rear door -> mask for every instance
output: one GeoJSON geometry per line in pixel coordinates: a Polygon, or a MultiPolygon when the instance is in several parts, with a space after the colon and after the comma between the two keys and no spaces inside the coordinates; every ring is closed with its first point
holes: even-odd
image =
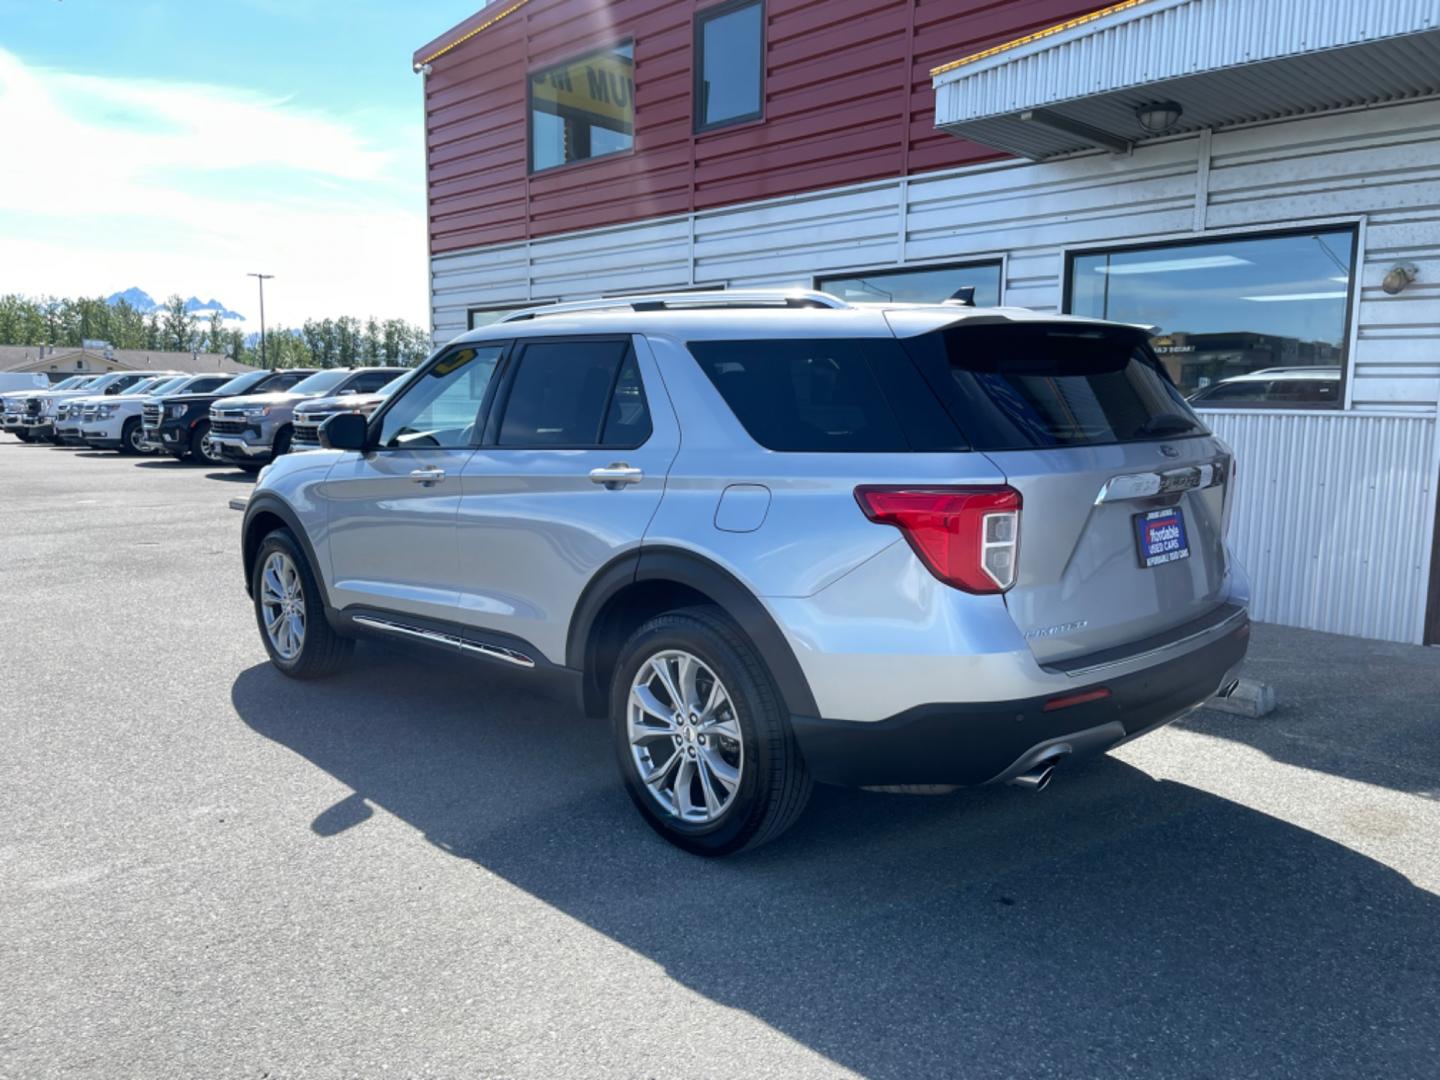
{"type": "Polygon", "coordinates": [[[646,342],[626,336],[538,338],[517,344],[488,422],[484,443],[462,470],[458,530],[461,619],[478,631],[509,635],[539,650],[554,662],[563,662],[569,618],[583,590],[601,566],[640,543],[661,499],[668,470],[678,449],[680,431],[646,342]]]}
{"type": "Polygon", "coordinates": [[[1013,618],[1041,662],[1054,662],[1133,643],[1203,617],[1223,603],[1226,571],[1224,541],[1226,491],[1231,465],[1229,451],[1207,431],[1171,383],[1138,331],[1086,324],[975,320],[904,342],[978,450],[984,452],[1022,497],[1018,577],[1005,599],[1013,618]]]}

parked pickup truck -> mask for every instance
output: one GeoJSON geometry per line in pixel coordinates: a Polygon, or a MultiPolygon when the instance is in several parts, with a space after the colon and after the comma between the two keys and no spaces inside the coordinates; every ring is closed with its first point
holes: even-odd
{"type": "Polygon", "coordinates": [[[82,439],[94,450],[118,450],[124,454],[148,453],[159,448],[145,440],[141,414],[145,405],[163,395],[193,387],[197,390],[212,389],[228,380],[225,374],[181,375],[160,379],[109,399],[102,399],[93,407],[87,403],[82,413],[82,439]]]}
{"type": "Polygon", "coordinates": [[[34,390],[9,391],[0,396],[0,424],[6,432],[14,435],[23,442],[31,442],[36,437],[32,433],[31,425],[27,423],[27,417],[32,415],[36,417],[41,415],[43,398],[51,393],[83,389],[98,379],[98,375],[78,375],[70,377],[47,389],[34,390]]]}
{"type": "Polygon", "coordinates": [[[305,399],[295,406],[293,417],[292,451],[320,449],[319,431],[324,422],[333,416],[342,413],[357,413],[366,417],[371,415],[403,381],[404,375],[396,377],[375,393],[359,393],[351,390],[339,395],[305,399]]]}
{"type": "Polygon", "coordinates": [[[193,459],[203,464],[220,465],[226,463],[211,442],[211,403],[234,396],[290,388],[315,373],[313,368],[274,370],[255,370],[239,375],[208,391],[166,395],[161,401],[149,403],[142,409],[144,436],[148,442],[157,444],[178,460],[193,459]]]}
{"type": "Polygon", "coordinates": [[[225,462],[250,471],[258,471],[261,466],[289,451],[293,436],[293,412],[303,399],[323,396],[332,397],[352,392],[358,394],[371,394],[408,369],[372,367],[325,369],[284,390],[266,387],[262,392],[217,401],[211,408],[211,442],[225,462]]]}

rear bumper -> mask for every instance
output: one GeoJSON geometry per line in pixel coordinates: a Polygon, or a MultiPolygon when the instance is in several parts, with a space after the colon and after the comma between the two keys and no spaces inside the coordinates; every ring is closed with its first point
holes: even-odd
{"type": "Polygon", "coordinates": [[[861,722],[792,717],[792,725],[812,775],[821,782],[853,786],[882,786],[906,784],[979,784],[1007,780],[1052,755],[1086,756],[1098,754],[1187,713],[1235,678],[1249,642],[1249,619],[1239,618],[1223,635],[1194,649],[1129,674],[1078,682],[1064,692],[1070,695],[1105,688],[1110,694],[1103,699],[1046,711],[1052,695],[1010,701],[924,704],[878,722],[861,722]]]}

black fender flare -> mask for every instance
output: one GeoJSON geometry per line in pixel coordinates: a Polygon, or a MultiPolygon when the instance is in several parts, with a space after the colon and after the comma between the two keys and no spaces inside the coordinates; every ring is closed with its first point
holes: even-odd
{"type": "Polygon", "coordinates": [[[810,687],[791,646],[769,612],[751,590],[723,567],[696,553],[677,547],[644,547],[617,557],[596,573],[577,603],[567,635],[566,666],[587,675],[587,653],[596,621],[612,599],[626,587],[643,581],[666,581],[686,586],[706,595],[725,610],[760,653],[771,672],[788,712],[793,716],[818,717],[818,708],[810,687]]]}
{"type": "Polygon", "coordinates": [[[252,593],[253,563],[251,549],[247,542],[254,518],[263,513],[271,514],[280,519],[295,537],[303,549],[322,594],[321,598],[328,614],[333,610],[329,600],[321,565],[307,533],[293,509],[280,497],[267,491],[251,497],[246,506],[241,528],[242,560],[247,595],[252,593]]]}

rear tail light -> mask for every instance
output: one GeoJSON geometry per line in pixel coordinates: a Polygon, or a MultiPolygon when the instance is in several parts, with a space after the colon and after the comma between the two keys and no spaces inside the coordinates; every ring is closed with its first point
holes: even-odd
{"type": "Polygon", "coordinates": [[[1021,495],[1011,487],[928,487],[922,488],[865,486],[857,488],[854,495],[870,520],[899,528],[919,558],[939,580],[970,593],[990,594],[1003,592],[1014,584],[1018,567],[1018,541],[1021,495]]]}

